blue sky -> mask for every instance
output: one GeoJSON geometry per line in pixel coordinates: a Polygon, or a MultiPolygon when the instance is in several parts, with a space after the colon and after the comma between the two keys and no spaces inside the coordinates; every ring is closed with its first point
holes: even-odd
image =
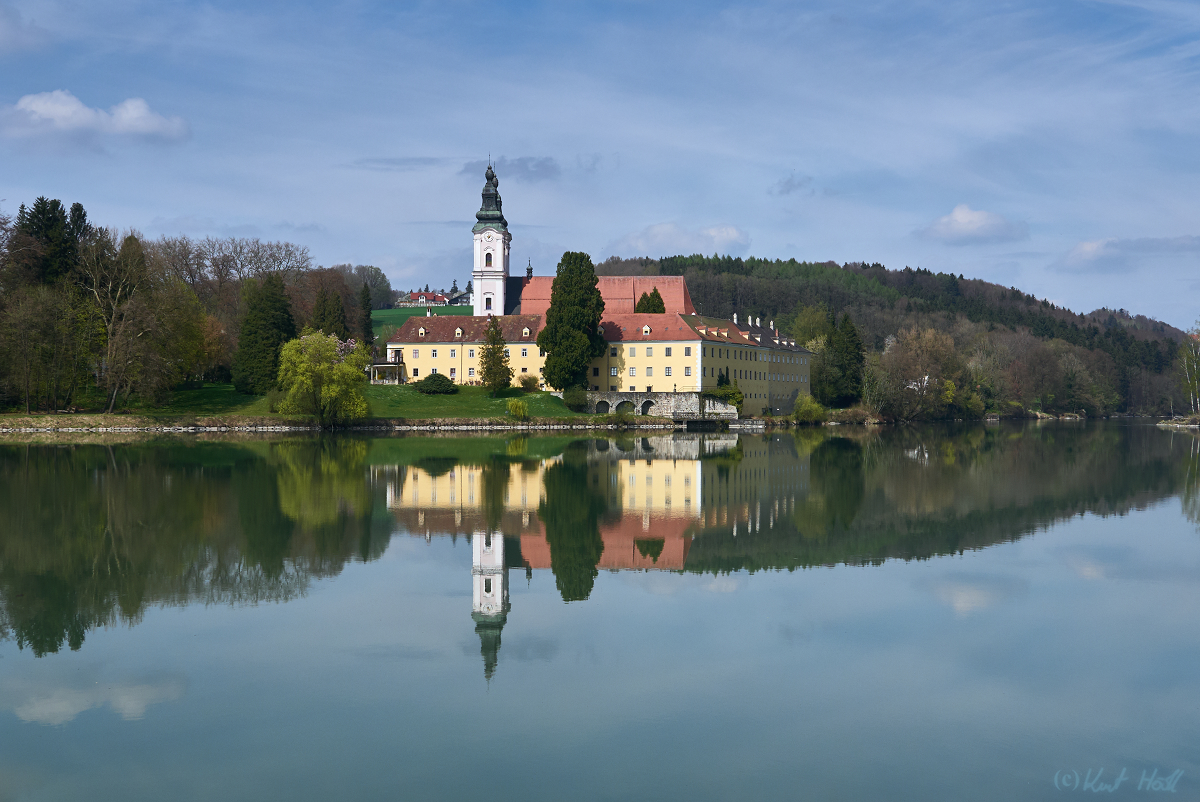
{"type": "Polygon", "coordinates": [[[1169,2],[646,3],[347,3],[0,2],[0,199],[7,212],[41,194],[84,203],[95,222],[160,234],[257,236],[307,244],[318,263],[379,264],[398,288],[467,280],[471,226],[488,154],[497,160],[516,264],[549,275],[564,249],[628,256],[699,252],[919,266],[1014,285],[1080,311],[1117,306],[1187,327],[1200,315],[1200,4],[1169,2]]]}

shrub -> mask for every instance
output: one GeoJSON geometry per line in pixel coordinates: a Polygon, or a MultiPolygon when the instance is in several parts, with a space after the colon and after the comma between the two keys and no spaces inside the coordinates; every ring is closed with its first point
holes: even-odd
{"type": "Polygon", "coordinates": [[[527,393],[537,392],[540,388],[540,382],[538,376],[531,374],[522,374],[519,379],[519,383],[522,390],[527,393]]]}
{"type": "Polygon", "coordinates": [[[797,401],[793,415],[796,422],[803,425],[818,425],[828,420],[828,414],[825,408],[810,395],[805,394],[797,401]]]}
{"type": "Polygon", "coordinates": [[[744,395],[735,382],[731,384],[726,384],[720,384],[714,389],[707,390],[703,394],[704,397],[714,398],[737,407],[740,415],[742,406],[744,401],[744,395]]]}
{"type": "Polygon", "coordinates": [[[529,414],[528,405],[526,401],[518,399],[514,399],[507,402],[507,410],[509,415],[515,419],[523,421],[529,419],[529,414]]]}
{"type": "Polygon", "coordinates": [[[458,392],[458,387],[447,375],[438,373],[439,374],[430,374],[414,383],[413,387],[419,392],[426,394],[453,394],[458,392]]]}
{"type": "Polygon", "coordinates": [[[587,410],[588,406],[587,392],[582,388],[577,386],[566,389],[563,394],[563,402],[568,409],[575,412],[582,412],[587,410]]]}
{"type": "Polygon", "coordinates": [[[854,424],[861,425],[866,423],[870,416],[868,411],[860,407],[851,407],[851,408],[829,412],[833,421],[844,424],[854,424]]]}

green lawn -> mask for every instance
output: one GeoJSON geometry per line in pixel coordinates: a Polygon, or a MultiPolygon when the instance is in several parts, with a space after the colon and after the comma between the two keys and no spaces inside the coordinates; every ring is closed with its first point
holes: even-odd
{"type": "Polygon", "coordinates": [[[207,384],[199,389],[179,390],[172,393],[167,403],[161,406],[147,407],[133,406],[132,411],[138,414],[169,417],[176,416],[188,416],[205,417],[231,415],[254,416],[265,416],[270,415],[266,396],[244,395],[236,391],[232,384],[207,384]]]}
{"type": "MultiPolygon", "coordinates": [[[[401,308],[374,310],[371,316],[373,325],[376,330],[385,325],[400,326],[411,316],[426,316],[426,308],[420,307],[401,308]]],[[[473,315],[473,306],[447,306],[445,307],[431,307],[434,315],[473,315]]]]}
{"type": "Polygon", "coordinates": [[[423,395],[410,386],[380,385],[369,385],[363,391],[368,403],[368,416],[374,418],[502,418],[507,416],[506,403],[512,398],[521,398],[528,402],[530,417],[572,417],[580,414],[567,409],[560,398],[544,392],[525,394],[514,387],[497,398],[492,398],[484,387],[461,386],[458,393],[450,395],[423,395]]]}

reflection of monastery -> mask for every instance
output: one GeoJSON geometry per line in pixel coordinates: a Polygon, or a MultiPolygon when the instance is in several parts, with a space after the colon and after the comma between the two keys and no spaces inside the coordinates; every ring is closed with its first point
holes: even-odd
{"type": "MultiPolygon", "coordinates": [[[[598,525],[603,547],[597,566],[600,570],[682,571],[686,568],[690,549],[696,536],[714,530],[736,535],[774,527],[777,518],[792,511],[808,490],[807,458],[799,458],[789,438],[694,435],[679,434],[588,442],[586,480],[592,491],[603,496],[608,506],[598,525]]],[[[457,465],[445,471],[414,466],[374,468],[375,479],[385,485],[388,509],[410,534],[421,538],[469,536],[472,550],[473,616],[482,645],[486,676],[492,676],[509,607],[508,570],[514,568],[530,571],[552,568],[551,550],[537,510],[544,499],[544,476],[561,458],[494,465],[457,465]]]]}

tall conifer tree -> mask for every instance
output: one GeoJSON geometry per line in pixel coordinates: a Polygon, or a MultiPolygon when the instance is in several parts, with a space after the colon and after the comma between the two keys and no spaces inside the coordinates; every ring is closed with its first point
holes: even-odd
{"type": "Polygon", "coordinates": [[[547,352],[544,377],[548,385],[561,390],[577,386],[586,386],[588,364],[594,359],[604,353],[605,339],[598,329],[604,308],[604,301],[598,289],[598,280],[590,255],[579,252],[566,252],[558,265],[545,325],[537,337],[538,347],[547,352]]]}
{"type": "Polygon", "coordinates": [[[363,339],[363,341],[370,352],[374,352],[375,335],[373,330],[371,293],[370,289],[366,283],[364,283],[360,292],[360,329],[363,339]]]}
{"type": "Polygon", "coordinates": [[[480,379],[484,385],[490,389],[493,395],[510,386],[514,374],[505,351],[505,342],[497,317],[491,316],[485,334],[484,343],[480,351],[480,379]]]}
{"type": "Polygon", "coordinates": [[[250,285],[247,292],[247,313],[242,325],[233,365],[233,380],[237,391],[248,394],[263,394],[276,387],[279,367],[279,354],[283,344],[296,337],[295,324],[282,279],[273,274],[266,277],[259,286],[250,285]]]}

